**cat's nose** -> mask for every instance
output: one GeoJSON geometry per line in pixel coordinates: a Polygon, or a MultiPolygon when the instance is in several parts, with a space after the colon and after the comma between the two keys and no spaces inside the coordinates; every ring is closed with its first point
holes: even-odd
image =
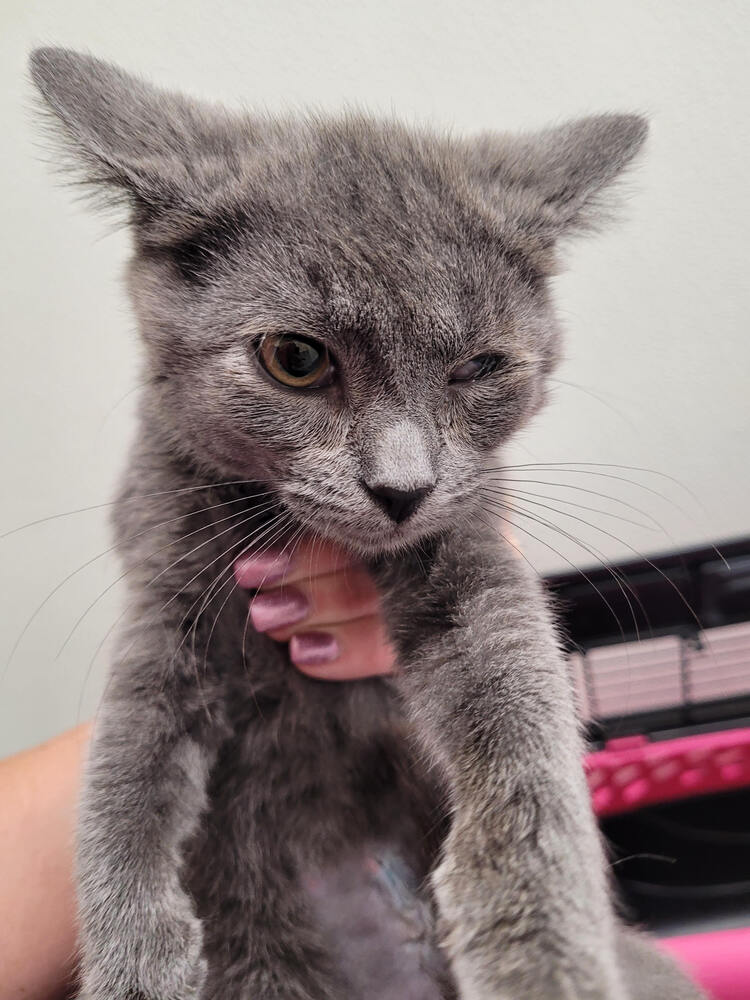
{"type": "Polygon", "coordinates": [[[405,490],[380,483],[370,484],[363,480],[362,484],[365,490],[393,521],[399,524],[406,520],[415,512],[422,502],[434,490],[434,484],[430,484],[409,490],[405,490]]]}

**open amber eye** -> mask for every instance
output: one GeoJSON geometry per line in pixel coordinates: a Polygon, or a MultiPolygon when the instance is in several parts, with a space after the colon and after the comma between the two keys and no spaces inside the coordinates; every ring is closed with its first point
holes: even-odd
{"type": "Polygon", "coordinates": [[[335,370],[327,349],[322,343],[306,337],[294,334],[269,334],[264,337],[259,350],[259,356],[264,368],[275,379],[286,386],[303,389],[323,387],[332,383],[335,370]]]}

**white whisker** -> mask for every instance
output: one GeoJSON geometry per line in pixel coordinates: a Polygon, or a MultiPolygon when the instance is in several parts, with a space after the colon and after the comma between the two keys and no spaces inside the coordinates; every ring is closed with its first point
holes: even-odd
{"type": "MultiPolygon", "coordinates": [[[[47,595],[44,599],[36,608],[23,627],[13,645],[6,661],[0,681],[3,679],[23,639],[34,622],[53,597],[71,580],[97,561],[116,550],[126,543],[134,540],[158,528],[167,526],[189,517],[225,506],[248,500],[248,497],[241,497],[233,500],[225,501],[207,508],[192,510],[180,515],[158,522],[127,537],[88,559],[62,579],[47,595]]],[[[204,530],[209,526],[205,526],[197,531],[181,536],[168,544],[172,545],[200,530],[204,530]]]]}
{"type": "MultiPolygon", "coordinates": [[[[16,527],[0,534],[0,540],[7,538],[25,529],[60,518],[65,518],[81,513],[99,510],[152,498],[188,493],[202,490],[233,486],[249,486],[256,485],[258,481],[248,480],[237,480],[227,482],[206,484],[172,490],[161,491],[126,497],[98,504],[77,508],[36,519],[16,527]]],[[[253,496],[271,495],[274,491],[266,491],[253,496]]]]}
{"type": "MultiPolygon", "coordinates": [[[[169,542],[149,554],[122,573],[104,589],[79,617],[69,632],[57,653],[55,659],[59,657],[78,628],[87,615],[99,601],[132,571],[147,562],[156,555],[180,541],[193,535],[210,529],[211,525],[205,525],[193,531],[169,542]]],[[[148,582],[145,587],[150,586],[181,561],[211,542],[214,537],[218,537],[251,520],[260,512],[256,509],[247,517],[231,525],[200,543],[188,552],[182,555],[172,562],[148,582]]],[[[244,509],[214,522],[214,524],[243,517],[248,512],[244,509]]],[[[272,507],[275,501],[270,501],[267,506],[272,507]]]]}

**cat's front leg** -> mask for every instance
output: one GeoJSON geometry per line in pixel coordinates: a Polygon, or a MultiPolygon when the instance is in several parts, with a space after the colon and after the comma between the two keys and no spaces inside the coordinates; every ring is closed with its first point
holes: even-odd
{"type": "Polygon", "coordinates": [[[185,649],[174,655],[178,642],[170,642],[166,631],[135,626],[122,640],[122,649],[96,722],[80,811],[77,853],[77,884],[79,908],[82,1000],[197,1000],[205,977],[201,926],[180,883],[182,846],[193,832],[205,802],[205,784],[214,752],[211,744],[217,732],[207,723],[211,709],[199,694],[196,666],[185,649]]]}
{"type": "Polygon", "coordinates": [[[446,946],[462,1000],[623,1000],[625,993],[615,953],[615,921],[607,890],[604,860],[581,766],[582,751],[566,669],[538,581],[511,551],[505,552],[495,538],[446,538],[436,545],[431,564],[423,573],[416,561],[389,568],[383,575],[386,611],[402,665],[397,681],[426,753],[441,767],[449,788],[453,821],[440,863],[432,876],[446,946]]]}

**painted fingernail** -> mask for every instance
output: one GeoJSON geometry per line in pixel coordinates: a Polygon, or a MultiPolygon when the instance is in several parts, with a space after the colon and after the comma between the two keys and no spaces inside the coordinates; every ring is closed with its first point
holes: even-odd
{"type": "Polygon", "coordinates": [[[258,593],[250,602],[250,613],[252,624],[257,631],[262,632],[283,628],[303,620],[309,612],[309,603],[306,597],[299,591],[293,588],[287,588],[258,593]]]}
{"type": "Polygon", "coordinates": [[[306,667],[327,664],[336,660],[340,652],[339,644],[333,635],[320,632],[310,632],[292,636],[289,644],[290,658],[295,664],[306,667]]]}
{"type": "Polygon", "coordinates": [[[248,555],[240,557],[234,564],[235,579],[239,586],[247,588],[255,588],[278,581],[289,569],[291,560],[288,553],[277,553],[269,552],[256,555],[248,555]]]}

